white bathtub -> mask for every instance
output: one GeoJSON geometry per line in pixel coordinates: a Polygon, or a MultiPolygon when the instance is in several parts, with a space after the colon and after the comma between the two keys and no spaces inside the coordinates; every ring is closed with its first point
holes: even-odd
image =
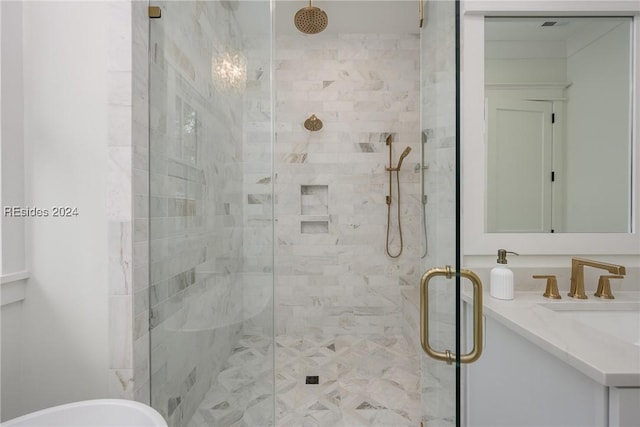
{"type": "Polygon", "coordinates": [[[2,423],[0,427],[53,427],[57,426],[72,427],[167,427],[167,424],[159,413],[149,406],[134,401],[118,399],[100,399],[76,402],[49,408],[28,414],[2,423]]]}

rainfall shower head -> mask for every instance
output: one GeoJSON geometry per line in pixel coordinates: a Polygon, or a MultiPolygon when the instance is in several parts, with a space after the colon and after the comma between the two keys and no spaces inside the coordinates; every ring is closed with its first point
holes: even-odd
{"type": "Polygon", "coordinates": [[[397,169],[400,170],[402,163],[405,157],[407,157],[411,150],[411,147],[407,146],[403,152],[402,153],[399,159],[397,169]]]}
{"type": "Polygon", "coordinates": [[[300,9],[294,16],[294,22],[297,29],[306,34],[316,34],[321,32],[328,26],[328,15],[321,9],[312,5],[311,0],[309,0],[309,6],[300,9]]]}

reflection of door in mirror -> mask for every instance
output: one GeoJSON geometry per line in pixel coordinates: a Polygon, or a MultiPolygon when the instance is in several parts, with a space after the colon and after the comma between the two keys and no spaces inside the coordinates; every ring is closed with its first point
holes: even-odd
{"type": "Polygon", "coordinates": [[[522,17],[486,17],[485,22],[485,77],[487,158],[486,167],[485,231],[509,233],[534,232],[629,232],[631,201],[631,158],[632,94],[631,19],[614,17],[522,17]],[[551,114],[555,114],[555,123],[550,123],[551,114]]]}
{"type": "Polygon", "coordinates": [[[521,100],[509,94],[487,91],[488,121],[487,144],[487,226],[488,232],[548,232],[552,230],[552,152],[553,146],[552,121],[552,101],[533,101],[521,100]]]}

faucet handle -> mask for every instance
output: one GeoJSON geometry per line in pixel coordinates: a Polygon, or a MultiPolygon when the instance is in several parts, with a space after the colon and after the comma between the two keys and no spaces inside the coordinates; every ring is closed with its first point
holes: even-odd
{"type": "Polygon", "coordinates": [[[612,293],[610,285],[610,279],[619,279],[625,277],[622,275],[601,275],[599,279],[598,286],[596,292],[594,296],[606,299],[613,299],[615,298],[612,293]]]}
{"type": "Polygon", "coordinates": [[[555,275],[533,275],[532,277],[535,279],[547,279],[545,292],[544,292],[543,296],[547,298],[556,299],[561,299],[560,293],[559,293],[557,284],[557,280],[555,275]]]}

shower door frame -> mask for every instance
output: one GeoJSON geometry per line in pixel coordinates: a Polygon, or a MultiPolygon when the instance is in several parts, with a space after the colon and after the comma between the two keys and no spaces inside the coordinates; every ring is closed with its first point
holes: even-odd
{"type": "Polygon", "coordinates": [[[429,230],[428,237],[427,255],[421,263],[421,268],[425,273],[421,282],[421,342],[422,398],[421,426],[427,427],[431,422],[463,425],[463,400],[462,363],[477,356],[463,355],[461,320],[463,309],[461,287],[461,276],[468,277],[470,272],[461,272],[461,192],[460,83],[460,0],[446,0],[424,3],[425,18],[421,33],[421,75],[424,80],[421,89],[422,104],[423,156],[438,155],[433,159],[434,168],[429,161],[429,173],[434,176],[427,180],[423,177],[424,197],[435,200],[435,210],[424,211],[425,218],[433,216],[436,224],[444,222],[449,229],[444,234],[429,230]],[[429,288],[429,282],[437,276],[443,276],[448,279],[442,287],[439,282],[429,288]],[[447,181],[455,185],[448,194],[441,196],[447,181]],[[435,97],[436,111],[430,110],[426,99],[435,97]],[[451,89],[455,90],[455,107],[450,101],[451,89]],[[445,403],[442,408],[430,404],[432,400],[445,403]],[[434,66],[429,61],[436,55],[440,64],[434,66]],[[440,188],[426,188],[435,181],[440,188]],[[430,311],[435,311],[434,319],[429,323],[430,311]],[[429,341],[430,331],[434,331],[434,342],[429,341]],[[450,149],[456,150],[452,157],[450,149]],[[448,225],[452,219],[456,224],[448,225]]]}

